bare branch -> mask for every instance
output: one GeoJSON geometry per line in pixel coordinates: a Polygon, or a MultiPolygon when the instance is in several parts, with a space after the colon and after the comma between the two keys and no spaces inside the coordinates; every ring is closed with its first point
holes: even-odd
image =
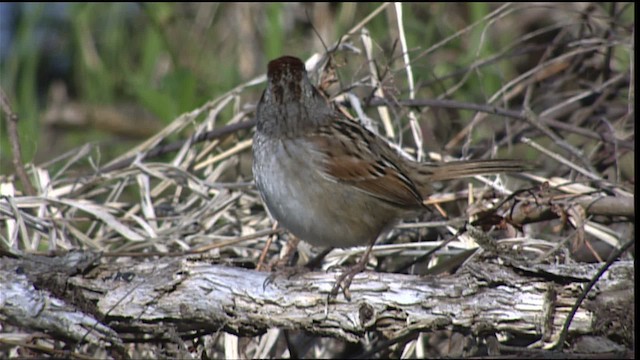
{"type": "Polygon", "coordinates": [[[6,117],[8,132],[12,150],[12,161],[14,168],[24,187],[25,192],[27,195],[34,196],[36,192],[28,177],[23,164],[17,125],[19,119],[18,115],[13,112],[8,98],[2,88],[0,86],[0,105],[6,117]]]}

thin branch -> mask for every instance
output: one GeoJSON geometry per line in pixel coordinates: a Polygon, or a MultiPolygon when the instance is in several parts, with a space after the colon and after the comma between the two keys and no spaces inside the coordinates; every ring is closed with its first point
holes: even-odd
{"type": "Polygon", "coordinates": [[[598,272],[585,287],[579,298],[577,299],[565,321],[556,346],[556,351],[562,351],[566,337],[567,337],[571,323],[579,307],[595,284],[602,276],[622,254],[628,250],[631,246],[635,244],[635,240],[630,240],[623,246],[613,254],[610,257],[606,263],[602,266],[598,272]]]}
{"type": "Polygon", "coordinates": [[[13,112],[7,96],[2,88],[0,86],[0,104],[7,120],[7,127],[12,150],[12,161],[16,173],[23,185],[27,195],[32,196],[36,196],[36,192],[30,181],[23,164],[17,125],[19,119],[18,115],[13,112]]]}
{"type": "MultiPolygon", "coordinates": [[[[146,154],[143,158],[146,159],[157,157],[180,149],[187,142],[197,143],[222,138],[238,131],[252,128],[256,122],[254,118],[252,120],[236,123],[196,135],[191,138],[170,143],[171,144],[160,144],[149,151],[146,154]]],[[[100,169],[100,172],[109,172],[126,167],[132,164],[137,157],[133,156],[104,167],[100,169]]]]}
{"type": "MultiPolygon", "coordinates": [[[[524,113],[520,111],[504,109],[493,105],[486,105],[443,99],[406,99],[395,102],[396,105],[413,107],[433,107],[475,111],[526,121],[527,119],[524,113]]],[[[634,150],[635,146],[633,142],[620,140],[611,138],[611,135],[598,133],[584,128],[578,128],[569,124],[542,115],[539,120],[551,127],[566,131],[570,131],[582,136],[611,143],[616,143],[622,148],[634,150]]],[[[366,105],[373,106],[390,105],[388,100],[380,98],[374,97],[366,105]]]]}

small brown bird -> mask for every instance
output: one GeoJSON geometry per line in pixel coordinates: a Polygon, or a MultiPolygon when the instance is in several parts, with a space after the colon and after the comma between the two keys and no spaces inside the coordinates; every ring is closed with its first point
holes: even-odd
{"type": "Polygon", "coordinates": [[[503,172],[523,171],[523,162],[512,160],[480,160],[443,163],[424,163],[412,161],[400,154],[383,139],[334,109],[312,84],[308,78],[304,63],[299,58],[284,56],[270,62],[268,66],[268,82],[257,107],[257,128],[253,141],[253,171],[257,187],[271,215],[294,235],[316,246],[343,248],[369,244],[369,248],[357,265],[340,276],[332,291],[334,297],[341,286],[348,298],[348,288],[355,274],[363,270],[370,251],[377,238],[400,220],[425,208],[423,202],[433,191],[430,183],[436,181],[503,172]]]}

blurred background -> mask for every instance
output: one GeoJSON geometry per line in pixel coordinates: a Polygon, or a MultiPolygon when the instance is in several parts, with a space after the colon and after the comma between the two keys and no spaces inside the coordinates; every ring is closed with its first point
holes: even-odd
{"type": "MultiPolygon", "coordinates": [[[[148,137],[180,114],[195,108],[251,78],[263,73],[268,60],[287,53],[303,57],[323,49],[320,37],[326,42],[335,42],[336,36],[379,5],[355,4],[305,4],[127,3],[95,3],[91,4],[49,3],[33,4],[3,2],[0,6],[0,84],[7,94],[15,112],[20,116],[19,128],[25,162],[40,163],[86,142],[99,142],[104,156],[111,158],[133,144],[148,137]]],[[[1,174],[12,173],[5,122],[0,125],[1,174]]],[[[371,31],[384,32],[387,25],[384,21],[373,21],[371,31]]]]}
{"type": "MultiPolygon", "coordinates": [[[[110,159],[153,134],[180,114],[195,108],[244,82],[264,73],[268,61],[285,53],[305,58],[336,42],[342,34],[374,11],[380,4],[274,3],[267,4],[207,3],[28,3],[1,3],[0,8],[0,85],[7,95],[15,113],[20,116],[19,131],[24,161],[39,164],[88,142],[100,145],[101,158],[110,159]]],[[[498,4],[429,3],[403,5],[403,24],[419,97],[426,98],[441,96],[465,101],[483,103],[509,80],[536,64],[553,38],[575,24],[573,31],[596,31],[580,24],[584,16],[593,16],[594,23],[603,22],[613,6],[622,29],[634,21],[634,4],[583,4],[539,5],[515,8],[498,19],[487,21],[486,17],[502,5],[498,4]],[[424,51],[444,39],[450,39],[433,51],[424,51]],[[482,70],[468,71],[471,64],[482,70]],[[482,26],[469,26],[483,20],[482,26]]],[[[397,18],[391,5],[366,24],[381,69],[392,64],[401,65],[397,18]]],[[[0,175],[13,173],[5,121],[0,122],[0,175]]],[[[434,125],[421,120],[425,138],[436,148],[441,145],[434,125]]],[[[614,58],[618,67],[629,67],[630,53],[623,47],[615,47],[614,58]]],[[[241,94],[249,102],[256,102],[259,89],[241,94]]],[[[393,84],[404,91],[407,84],[393,84]]]]}

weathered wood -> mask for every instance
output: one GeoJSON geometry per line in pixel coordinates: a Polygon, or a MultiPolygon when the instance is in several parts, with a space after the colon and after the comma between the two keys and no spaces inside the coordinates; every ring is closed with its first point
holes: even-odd
{"type": "MultiPolygon", "coordinates": [[[[457,274],[437,277],[366,272],[355,277],[351,287],[352,301],[346,301],[342,295],[328,304],[327,297],[337,273],[315,272],[297,275],[290,279],[279,277],[269,285],[263,286],[270,273],[214,264],[202,259],[183,257],[150,260],[104,261],[91,269],[91,256],[75,260],[57,261],[55,265],[33,259],[2,259],[0,265],[0,318],[17,326],[45,331],[78,341],[118,343],[143,338],[163,341],[168,339],[168,328],[183,336],[214,332],[222,330],[245,336],[260,334],[273,327],[304,330],[312,334],[333,336],[355,342],[368,330],[379,330],[390,336],[399,336],[416,330],[453,328],[475,332],[491,332],[515,336],[524,334],[538,337],[547,345],[554,343],[569,311],[584,284],[598,271],[600,264],[545,265],[527,266],[498,264],[494,261],[470,262],[457,274]]],[[[624,318],[617,321],[629,321],[624,314],[607,314],[607,306],[588,306],[615,293],[618,301],[633,301],[634,277],[633,261],[618,261],[606,272],[576,315],[570,329],[571,334],[602,334],[603,329],[596,328],[597,320],[612,315],[624,318]]]]}

